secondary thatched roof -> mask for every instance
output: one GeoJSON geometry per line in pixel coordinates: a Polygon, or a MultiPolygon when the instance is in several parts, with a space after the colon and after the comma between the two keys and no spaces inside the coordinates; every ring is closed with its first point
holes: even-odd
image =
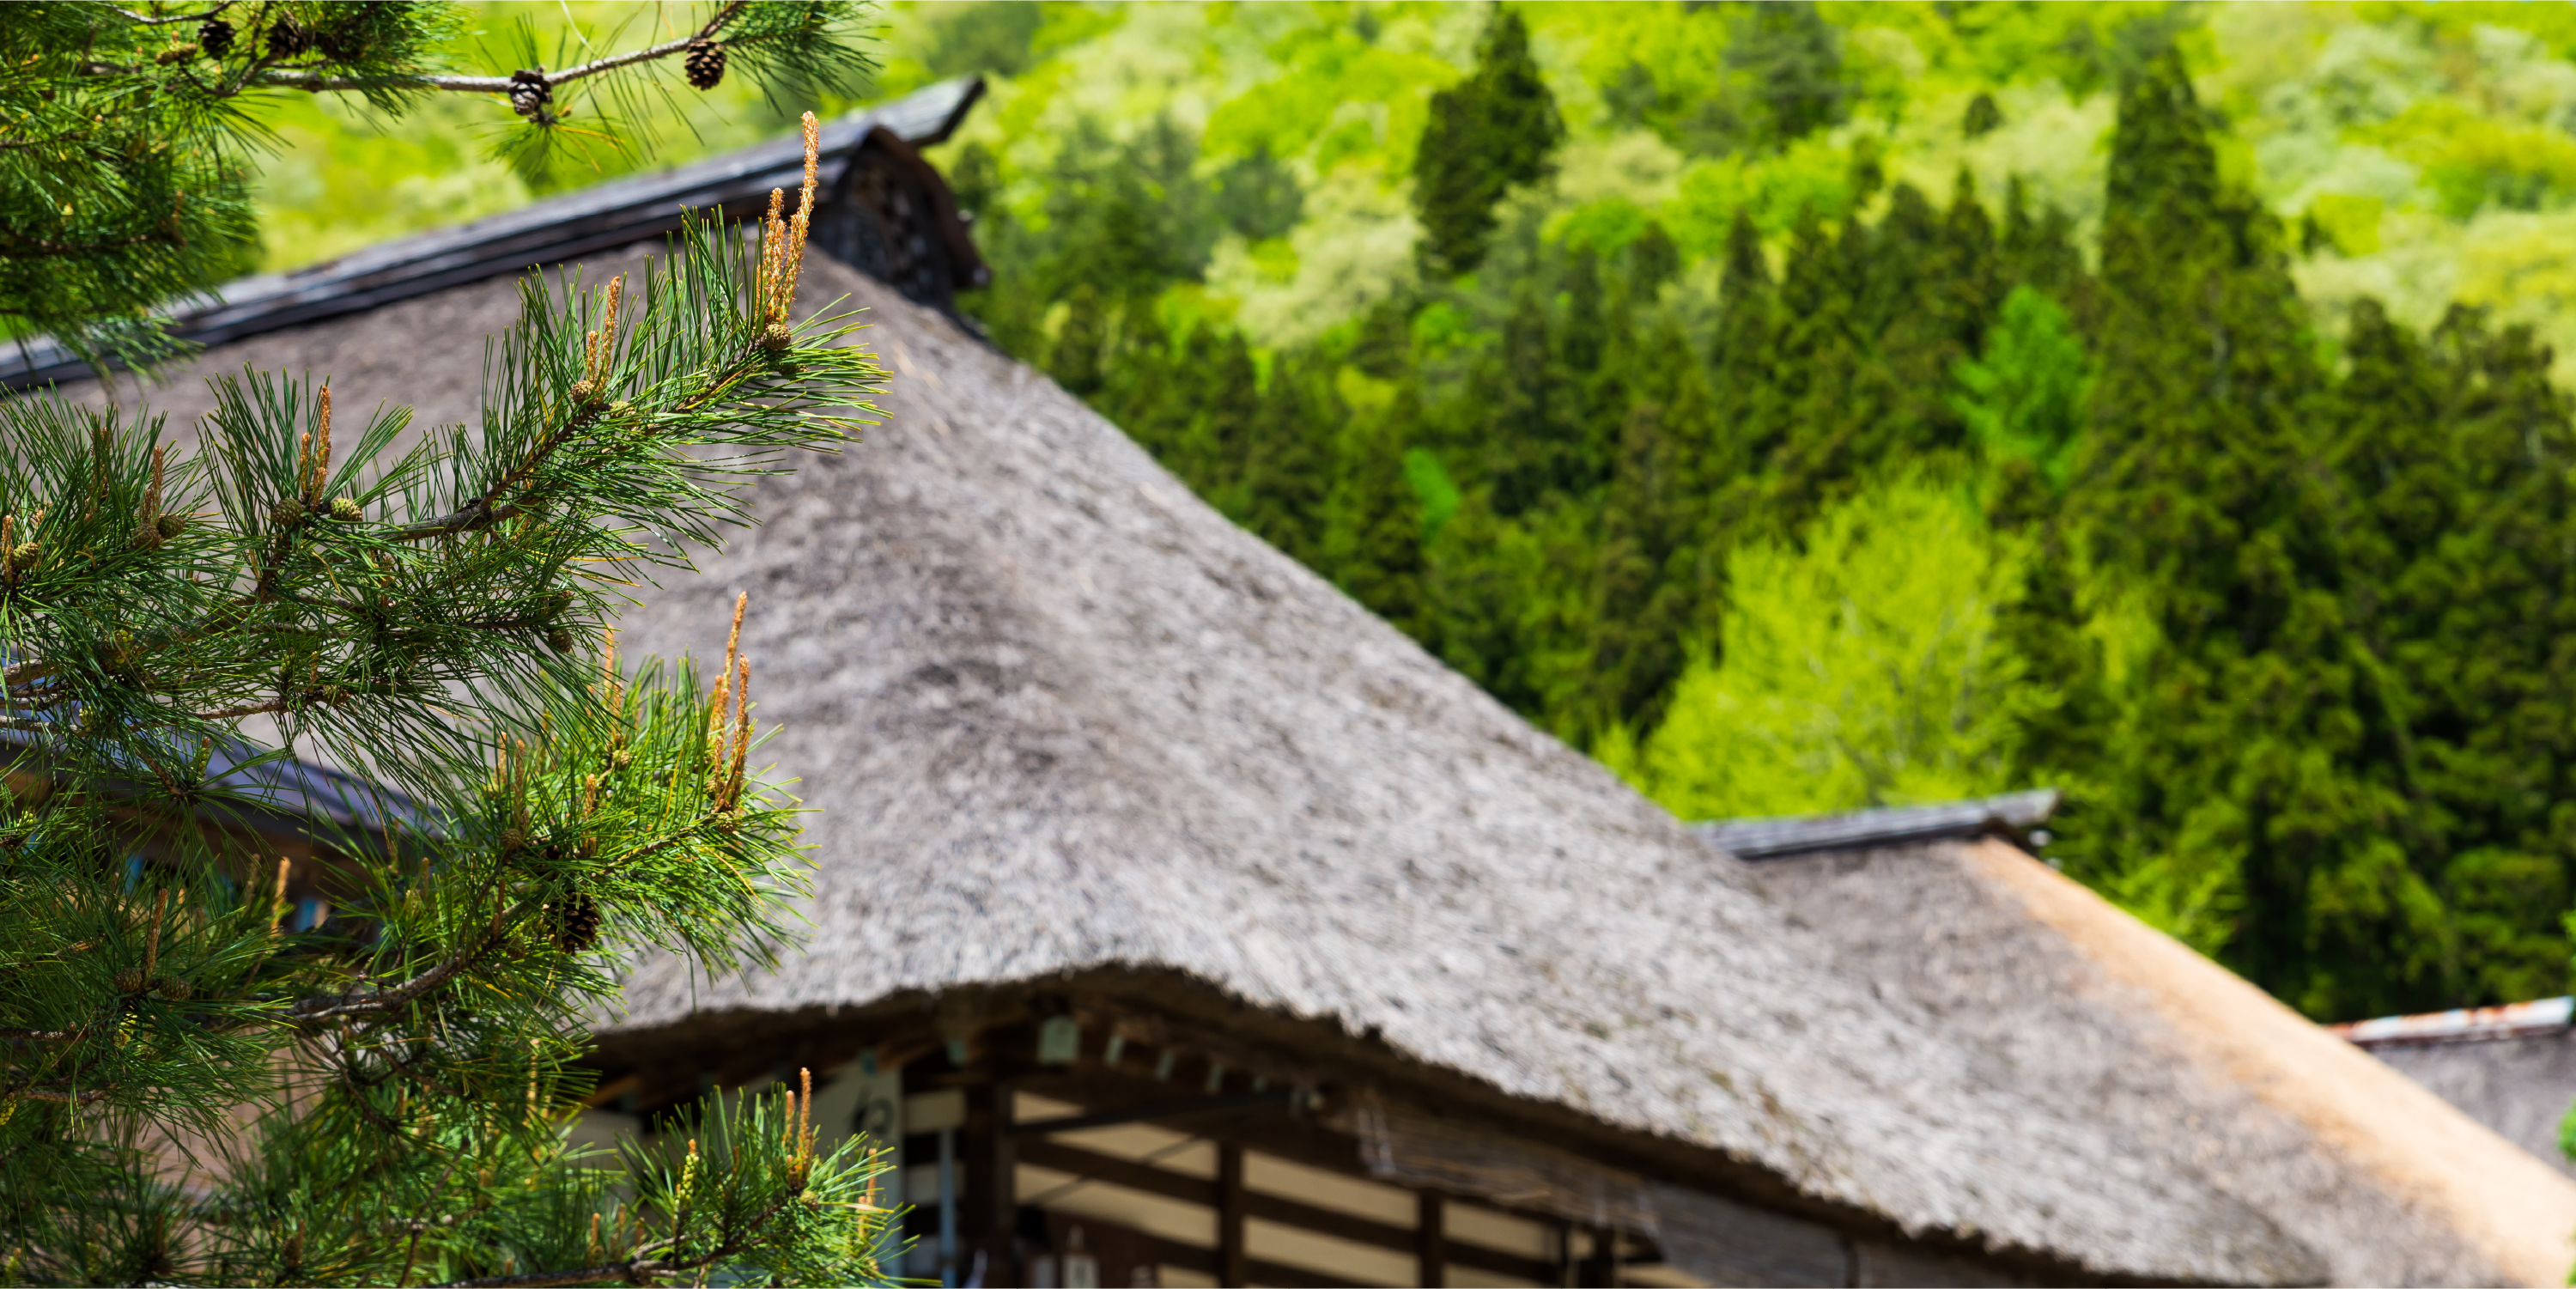
{"type": "Polygon", "coordinates": [[[2201,1169],[2215,1186],[2258,1204],[2294,1238],[2319,1253],[2336,1284],[2562,1283],[2576,1254],[2576,1185],[2365,1053],[2005,842],[1992,839],[1905,844],[1902,830],[1872,839],[1862,818],[1843,817],[1848,849],[1765,861],[1753,866],[1774,898],[1833,942],[1840,966],[1981,1055],[1990,1084],[2085,1115],[2133,1155],[2201,1169]]]}
{"type": "Polygon", "coordinates": [[[2389,1017],[2330,1028],[2436,1094],[2472,1118],[2563,1172],[2576,1172],[2560,1148],[2560,1128],[2576,1098],[2576,1001],[2565,996],[2512,1005],[2416,1016],[2389,1017]]]}

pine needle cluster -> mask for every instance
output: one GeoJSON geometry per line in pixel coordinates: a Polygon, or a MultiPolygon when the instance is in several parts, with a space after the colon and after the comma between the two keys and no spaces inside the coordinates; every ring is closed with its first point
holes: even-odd
{"type": "Polygon", "coordinates": [[[406,449],[409,410],[335,408],[330,387],[254,372],[216,378],[217,406],[186,442],[155,416],[30,395],[0,404],[0,760],[0,1280],[24,1283],[484,1284],[875,1281],[886,1219],[871,1197],[881,1161],[859,1144],[818,1152],[810,1092],[729,1096],[686,1112],[654,1141],[608,1155],[567,1146],[591,1024],[615,1004],[619,969],[657,951],[716,974],[772,963],[805,880],[792,799],[757,768],[751,661],[732,642],[710,685],[688,664],[621,664],[605,623],[619,603],[745,518],[741,489],[799,450],[834,448],[862,425],[882,373],[849,339],[848,313],[791,314],[812,178],[796,217],[753,232],[694,221],[631,279],[528,278],[518,325],[490,351],[479,426],[440,427],[406,449]],[[327,785],[286,746],[354,772],[327,785]],[[316,811],[326,788],[356,798],[345,812],[316,811]]]}
{"type": "Polygon", "coordinates": [[[153,313],[250,269],[258,259],[257,233],[245,189],[250,154],[270,143],[259,109],[284,94],[342,93],[393,116],[429,93],[481,94],[495,107],[495,152],[533,173],[568,151],[594,157],[652,142],[631,137],[651,95],[710,90],[727,72],[753,78],[773,103],[855,92],[871,67],[863,24],[869,7],[853,0],[712,4],[695,26],[605,57],[588,51],[615,47],[622,32],[577,33],[579,55],[549,59],[526,23],[474,56],[508,64],[473,73],[455,67],[467,11],[444,0],[230,0],[126,6],[89,0],[49,0],[0,8],[0,230],[0,337],[51,334],[94,363],[151,364],[175,350],[153,313]]]}

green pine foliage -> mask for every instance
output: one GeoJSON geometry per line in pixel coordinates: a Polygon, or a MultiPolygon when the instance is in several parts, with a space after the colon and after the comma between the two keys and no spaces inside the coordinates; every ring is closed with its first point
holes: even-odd
{"type": "Polygon", "coordinates": [[[1432,96],[1416,169],[1415,206],[1423,228],[1422,259],[1433,270],[1455,274],[1474,270],[1482,261],[1496,222],[1493,209],[1510,187],[1535,182],[1548,173],[1551,155],[1565,133],[1554,99],[1531,56],[1527,26],[1519,14],[1497,4],[1479,41],[1475,69],[1465,80],[1432,96]]]}
{"type": "MultiPolygon", "coordinates": [[[[882,380],[845,313],[795,309],[819,126],[804,117],[808,179],[796,215],[749,231],[694,221],[633,281],[526,280],[520,322],[490,353],[479,427],[438,427],[403,451],[408,408],[334,417],[330,385],[254,371],[214,377],[215,409],[184,437],[144,408],[87,409],[42,390],[0,397],[0,759],[0,1277],[14,1284],[877,1282],[892,1229],[874,1198],[884,1165],[869,1142],[817,1151],[810,1091],[749,1090],[676,1111],[659,1146],[574,1147],[592,1025],[640,954],[664,952],[711,973],[773,966],[806,879],[793,800],[754,766],[749,663],[729,649],[710,687],[688,665],[621,667],[602,624],[636,584],[675,570],[747,517],[739,490],[795,451],[838,447],[882,380]],[[307,794],[324,788],[287,748],[342,766],[369,822],[342,827],[307,794]],[[300,820],[315,850],[269,836],[300,820]]],[[[390,113],[422,93],[494,89],[435,69],[455,13],[440,5],[283,4],[191,10],[62,4],[11,10],[0,31],[19,75],[0,179],[7,271],[0,306],[103,362],[167,355],[149,313],[235,267],[246,232],[239,153],[263,94],[349,92],[390,113]]],[[[839,5],[721,6],[690,37],[731,48],[744,77],[777,86],[862,67],[839,5]]],[[[688,41],[665,41],[616,68],[522,69],[506,87],[527,127],[504,147],[539,146],[586,93],[616,94],[688,41]]]]}
{"type": "Polygon", "coordinates": [[[521,320],[488,367],[480,432],[450,426],[397,453],[408,408],[334,419],[329,388],[261,373],[222,377],[197,451],[177,450],[147,410],[90,411],[37,394],[0,402],[0,630],[11,665],[0,986],[0,1238],[12,1283],[431,1283],[523,1273],[555,1283],[658,1283],[737,1275],[834,1284],[877,1279],[883,1220],[863,1200],[881,1167],[861,1143],[819,1157],[791,1099],[752,1094],[686,1111],[664,1146],[605,1155],[568,1146],[595,1009],[614,1003],[621,966],[655,949],[719,973],[774,963],[804,879],[793,800],[753,769],[749,663],[728,653],[709,691],[691,665],[620,667],[600,623],[636,580],[675,570],[745,516],[740,488],[796,450],[837,446],[882,378],[842,315],[790,313],[803,217],[751,240],[695,223],[637,281],[524,283],[521,320]],[[305,815],[291,760],[244,737],[248,716],[415,804],[350,831],[317,820],[324,857],[287,862],[260,833],[221,821],[305,815]],[[328,913],[290,917],[290,892],[328,913]]]}
{"type": "Polygon", "coordinates": [[[650,103],[671,97],[690,38],[720,44],[736,79],[803,100],[856,87],[872,65],[861,43],[863,5],[842,0],[710,6],[694,29],[629,52],[593,46],[579,29],[551,51],[523,24],[503,40],[467,41],[472,15],[447,0],[295,0],[251,6],[54,0],[11,7],[0,25],[0,58],[11,70],[0,91],[0,337],[54,336],[91,361],[150,364],[175,350],[152,319],[170,305],[257,267],[262,255],[250,184],[282,105],[322,94],[348,98],[377,121],[400,116],[434,94],[480,94],[506,129],[485,132],[484,148],[534,179],[550,172],[559,153],[633,153],[650,138],[650,103]],[[458,63],[490,64],[482,75],[460,74],[458,63]]]}

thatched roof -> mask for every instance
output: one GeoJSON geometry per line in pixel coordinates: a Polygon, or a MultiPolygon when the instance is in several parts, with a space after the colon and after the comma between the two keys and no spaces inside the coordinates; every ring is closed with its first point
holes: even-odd
{"type": "Polygon", "coordinates": [[[2562,1282],[2576,1253],[2576,1185],[2359,1049],[1999,839],[1914,843],[1857,835],[1849,848],[1754,864],[1773,898],[1832,942],[1841,967],[1979,1054],[1991,1085],[2083,1114],[2133,1156],[2201,1170],[2215,1186],[2259,1204],[2287,1233],[2322,1256],[2333,1282],[2351,1284],[2562,1282]]]}
{"type": "MultiPolygon", "coordinates": [[[[807,301],[848,293],[875,312],[870,342],[895,374],[885,424],[863,444],[758,486],[759,528],[625,617],[624,650],[714,651],[736,591],[753,597],[743,636],[762,717],[783,727],[769,751],[817,813],[805,834],[819,865],[811,942],[776,975],[705,982],[653,963],[636,977],[609,1042],[704,1041],[778,1013],[814,1014],[966,989],[1118,974],[1196,993],[1510,1106],[1555,1110],[1574,1124],[1680,1147],[1814,1204],[2074,1274],[2160,1280],[2300,1284],[2321,1275],[2321,1255],[2194,1169],[2139,1156],[2083,1114],[1993,1083],[1984,1056],[1834,970],[1829,945],[1782,915],[1747,875],[1587,759],[1538,732],[1324,582],[1205,507],[1112,426],[1047,380],[841,265],[809,259],[807,301]]],[[[496,279],[214,349],[180,370],[162,396],[181,415],[204,410],[196,373],[248,364],[329,373],[342,402],[412,401],[429,422],[469,419],[484,338],[514,316],[513,286],[496,279]]]]}
{"type": "MultiPolygon", "coordinates": [[[[2219,1077],[2100,1096],[2126,1062],[2168,1059],[2114,1025],[2017,1035],[1928,1006],[1941,974],[1919,963],[1894,981],[1826,917],[1705,844],[1597,766],[1528,725],[1303,568],[1224,521],[1078,400],[889,290],[818,256],[801,298],[865,303],[894,384],[869,442],[759,486],[760,528],[625,616],[627,652],[714,651],[736,591],[753,597],[744,635],[762,718],[784,728],[768,750],[817,812],[805,835],[818,864],[811,942],[776,974],[704,982],[665,962],[645,963],[603,1041],[629,1052],[751,1038],[777,1022],[1082,980],[1192,1006],[1553,1133],[1561,1146],[1652,1147],[1692,1182],[1891,1228],[2065,1277],[2262,1283],[2538,1278],[2540,1264],[2440,1188],[2406,1189],[2425,1166],[2402,1151],[2317,1147],[2320,1128],[2219,1077]],[[2245,1165],[2235,1131],[2275,1124],[2279,1167],[2245,1165]]],[[[245,364],[329,374],[341,400],[411,402],[425,423],[472,420],[484,338],[514,317],[513,286],[497,278],[219,347],[179,370],[159,399],[182,416],[204,410],[200,373],[245,364]]],[[[1997,1016],[2015,988],[2049,996],[2026,1018],[2057,1025],[2085,1009],[2052,975],[1984,976],[1997,1016]]],[[[2558,1192],[2544,1189],[2495,1210],[2559,1240],[2558,1192]]],[[[2098,966],[2123,1007],[2161,1008],[2163,996],[2098,966]]],[[[2447,1151],[2465,1140],[2443,1130],[2401,1142],[2447,1151]]],[[[602,254],[594,277],[632,267],[602,254]]]]}
{"type": "Polygon", "coordinates": [[[2576,1101],[2576,1001],[2566,996],[2514,1005],[2416,1016],[2391,1017],[2330,1028],[2438,1095],[2470,1117],[2563,1172],[2576,1173],[2559,1144],[2561,1124],[2576,1101]]]}

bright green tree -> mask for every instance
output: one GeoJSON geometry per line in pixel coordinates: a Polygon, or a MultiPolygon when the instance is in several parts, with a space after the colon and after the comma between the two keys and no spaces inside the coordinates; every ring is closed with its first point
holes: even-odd
{"type": "Polygon", "coordinates": [[[856,1142],[818,1156],[808,1087],[683,1108],[655,1148],[570,1149],[591,1022],[637,955],[660,951],[718,974],[773,964],[805,876],[792,800],[753,767],[752,665],[730,646],[710,686],[689,665],[621,667],[602,625],[639,579],[676,571],[745,514],[740,486],[795,450],[835,447],[882,378],[841,313],[797,307],[794,290],[815,190],[815,119],[808,114],[804,197],[752,238],[694,222],[639,277],[524,282],[521,317],[487,365],[481,423],[396,452],[408,408],[337,418],[328,386],[256,372],[215,378],[216,404],[191,449],[147,411],[89,409],[39,393],[0,401],[0,614],[9,792],[0,856],[0,1251],[11,1284],[482,1284],[848,1283],[882,1280],[876,1156],[856,1142]],[[306,816],[305,771],[244,721],[359,772],[380,823],[343,831],[315,820],[324,856],[290,864],[239,818],[306,816]]]}
{"type": "Polygon", "coordinates": [[[2083,426],[2083,409],[2089,377],[2089,357],[2069,315],[2055,301],[2025,285],[2008,295],[1981,358],[1955,364],[1953,405],[1990,461],[2020,460],[2030,463],[2054,487],[2064,487],[2083,426]]]}
{"type": "Polygon", "coordinates": [[[1954,490],[1906,478],[1871,489],[1819,516],[1799,547],[1763,539],[1737,548],[1728,558],[1729,606],[1717,655],[1693,660],[1678,682],[1666,718],[1639,747],[1622,733],[1602,743],[1603,758],[1684,819],[1791,814],[1960,798],[1998,791],[2010,784],[2020,726],[2046,695],[1997,630],[1997,613],[2019,586],[2018,555],[1991,539],[1974,507],[1954,490]]]}

